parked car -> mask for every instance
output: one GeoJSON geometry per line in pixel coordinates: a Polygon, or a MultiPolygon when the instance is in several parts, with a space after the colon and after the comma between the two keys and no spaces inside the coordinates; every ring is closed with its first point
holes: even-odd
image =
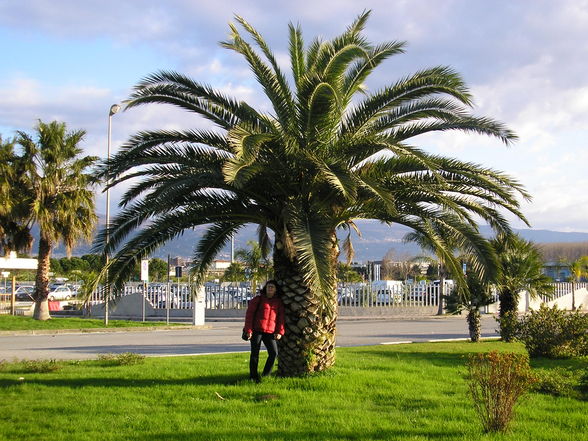
{"type": "Polygon", "coordinates": [[[355,289],[351,286],[347,286],[345,287],[337,287],[337,293],[338,303],[339,305],[348,306],[355,304],[355,289]]]}
{"type": "Polygon", "coordinates": [[[75,293],[66,285],[60,285],[55,287],[49,291],[48,298],[50,301],[59,300],[68,300],[75,297],[75,293]]]}
{"type": "Polygon", "coordinates": [[[15,292],[15,299],[16,301],[27,302],[32,302],[33,300],[32,295],[34,291],[34,286],[26,285],[22,285],[18,287],[17,288],[15,292]]]}
{"type": "Polygon", "coordinates": [[[382,304],[388,305],[393,303],[396,304],[402,303],[403,299],[403,295],[402,291],[386,289],[384,290],[378,290],[376,294],[376,299],[377,303],[382,304]]]}

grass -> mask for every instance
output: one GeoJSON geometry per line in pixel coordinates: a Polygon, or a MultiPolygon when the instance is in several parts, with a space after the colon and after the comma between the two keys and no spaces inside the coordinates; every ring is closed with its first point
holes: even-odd
{"type": "MultiPolygon", "coordinates": [[[[133,327],[143,327],[166,326],[166,322],[144,322],[120,320],[109,320],[109,324],[106,328],[102,319],[75,318],[65,317],[55,317],[50,320],[45,321],[41,321],[28,317],[4,315],[0,315],[0,331],[35,330],[81,329],[110,328],[133,327]]],[[[170,326],[176,326],[181,324],[177,324],[170,323],[170,326]]]]}
{"type": "MultiPolygon", "coordinates": [[[[0,368],[0,439],[13,440],[167,440],[396,440],[584,440],[588,429],[588,402],[579,399],[555,396],[534,392],[525,397],[519,407],[510,432],[504,435],[491,435],[483,433],[467,392],[465,361],[468,353],[494,350],[524,352],[522,345],[497,342],[475,343],[437,343],[349,348],[339,348],[336,366],[325,373],[307,378],[286,379],[270,377],[258,385],[247,380],[248,354],[227,354],[193,357],[147,358],[138,364],[114,364],[108,360],[61,362],[58,370],[37,372],[24,370],[22,363],[4,363],[0,368]]],[[[535,368],[548,369],[563,367],[575,370],[587,370],[588,359],[553,361],[542,360],[533,362],[535,368]]]]}

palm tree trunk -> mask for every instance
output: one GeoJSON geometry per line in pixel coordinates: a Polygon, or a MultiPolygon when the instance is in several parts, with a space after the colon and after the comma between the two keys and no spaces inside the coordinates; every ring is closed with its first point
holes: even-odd
{"type": "Polygon", "coordinates": [[[505,290],[499,294],[499,314],[502,318],[506,313],[516,313],[518,308],[518,295],[508,290],[505,290]]]}
{"type": "MultiPolygon", "coordinates": [[[[315,292],[306,285],[296,259],[289,258],[284,251],[283,242],[277,236],[274,249],[274,264],[275,276],[284,291],[283,300],[285,307],[285,335],[279,342],[278,374],[282,376],[300,376],[324,370],[333,365],[335,361],[335,339],[336,335],[337,303],[336,287],[334,283],[328,293],[315,292]]],[[[333,249],[333,270],[334,272],[338,250],[336,243],[333,249]]]]}
{"type": "Polygon", "coordinates": [[[38,262],[38,267],[36,277],[35,289],[34,293],[35,307],[33,317],[37,320],[47,320],[51,318],[48,305],[48,291],[51,248],[51,241],[42,235],[39,241],[38,262]]]}
{"type": "Polygon", "coordinates": [[[503,341],[510,342],[514,340],[516,332],[518,305],[518,294],[508,290],[500,293],[499,298],[500,303],[499,310],[499,320],[500,334],[503,341]]]}
{"type": "Polygon", "coordinates": [[[478,308],[471,308],[467,315],[467,319],[470,338],[472,342],[478,342],[480,338],[481,334],[481,319],[480,312],[478,308]]]}

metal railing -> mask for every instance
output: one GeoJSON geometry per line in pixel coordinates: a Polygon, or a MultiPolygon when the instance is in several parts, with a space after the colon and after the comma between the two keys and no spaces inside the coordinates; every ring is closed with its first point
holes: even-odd
{"type": "MultiPolygon", "coordinates": [[[[353,284],[347,283],[339,283],[337,287],[337,300],[339,305],[343,307],[359,307],[364,308],[385,307],[390,308],[439,306],[440,287],[438,283],[417,284],[409,284],[401,283],[391,286],[377,287],[364,283],[353,284]]],[[[124,296],[132,294],[145,294],[146,301],[155,309],[192,309],[194,286],[187,283],[152,283],[146,284],[134,282],[125,283],[123,290],[118,295],[124,296]]],[[[242,284],[234,286],[223,286],[216,284],[205,284],[205,309],[245,309],[253,296],[250,288],[242,284]]],[[[555,291],[552,297],[540,297],[545,302],[556,299],[571,293],[572,283],[565,282],[553,283],[555,291]]],[[[99,287],[88,299],[88,304],[98,304],[104,302],[103,289],[99,287]]],[[[0,300],[0,314],[10,305],[9,295],[1,295],[0,300]]],[[[446,284],[443,295],[449,295],[453,289],[453,285],[446,284]]],[[[576,289],[588,288],[588,283],[575,283],[576,289]]],[[[82,303],[79,298],[72,301],[82,303]]]]}
{"type": "MultiPolygon", "coordinates": [[[[339,306],[360,307],[402,307],[439,306],[439,284],[407,284],[399,285],[389,288],[374,288],[370,285],[364,284],[338,284],[337,297],[339,306]]],[[[186,283],[151,283],[146,285],[146,300],[154,309],[192,309],[192,304],[193,287],[186,283]]],[[[253,296],[251,289],[245,286],[226,286],[207,284],[205,288],[205,309],[245,309],[253,296]]],[[[140,283],[126,283],[120,295],[124,296],[136,293],[143,295],[144,285],[140,283]]],[[[104,302],[102,289],[97,289],[87,303],[96,304],[104,302]]],[[[449,294],[451,287],[447,285],[445,291],[445,295],[449,294]]]]}

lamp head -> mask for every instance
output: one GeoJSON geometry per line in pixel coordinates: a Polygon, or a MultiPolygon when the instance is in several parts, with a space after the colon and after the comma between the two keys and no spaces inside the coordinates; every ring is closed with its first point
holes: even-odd
{"type": "Polygon", "coordinates": [[[114,104],[110,107],[109,116],[111,116],[117,113],[121,108],[121,106],[117,104],[114,104]]]}

